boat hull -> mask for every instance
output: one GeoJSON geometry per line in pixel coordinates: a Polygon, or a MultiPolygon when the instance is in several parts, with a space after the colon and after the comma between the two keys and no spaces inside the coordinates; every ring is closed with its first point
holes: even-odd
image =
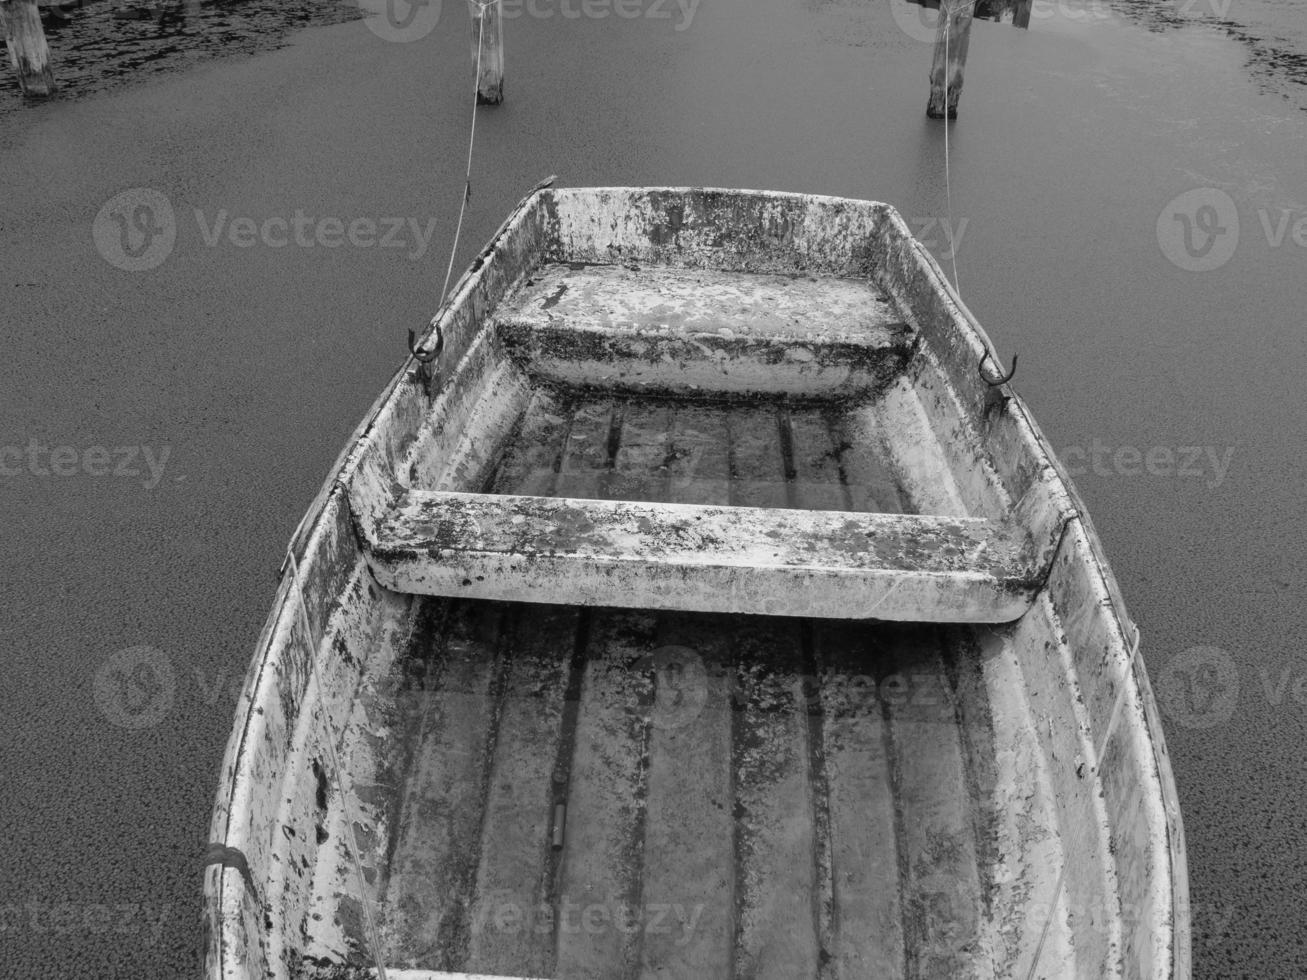
{"type": "MultiPolygon", "coordinates": [[[[989,342],[895,213],[881,204],[758,192],[606,189],[539,191],[511,216],[433,320],[443,345],[436,363],[406,362],[362,425],[300,528],[245,685],[215,808],[206,881],[206,972],[215,978],[365,971],[378,944],[388,966],[525,976],[672,975],[1025,975],[1035,959],[1043,976],[1188,977],[1188,914],[1182,831],[1168,757],[1136,639],[1088,518],[1018,396],[977,373],[989,342]],[[492,566],[425,591],[416,581],[390,578],[379,532],[403,493],[504,495],[855,514],[896,512],[1027,530],[1037,577],[1020,582],[1018,605],[946,624],[941,602],[820,612],[794,576],[764,575],[731,595],[776,594],[773,607],[711,606],[648,602],[649,586],[607,592],[592,560],[588,591],[568,588],[585,555],[565,554],[553,572],[492,566]],[[676,320],[651,336],[592,325],[588,344],[501,311],[538,308],[558,289],[545,279],[593,267],[606,276],[716,272],[779,278],[837,299],[873,282],[897,327],[874,345],[866,322],[828,298],[818,338],[775,327],[763,338],[726,337],[690,299],[669,309],[633,305],[622,316],[676,320]],[[629,448],[592,459],[556,449],[548,465],[505,466],[548,438],[523,432],[532,404],[571,391],[570,446],[580,417],[629,448]],[[507,582],[502,593],[458,592],[478,575],[507,582]],[[847,446],[879,447],[861,479],[847,446]],[[665,449],[697,440],[703,451],[669,459],[665,449]],[[852,344],[827,360],[791,355],[852,344]],[[850,416],[866,424],[842,438],[850,416]]],[[[464,534],[444,553],[427,547],[419,572],[468,553],[464,534]]]]}

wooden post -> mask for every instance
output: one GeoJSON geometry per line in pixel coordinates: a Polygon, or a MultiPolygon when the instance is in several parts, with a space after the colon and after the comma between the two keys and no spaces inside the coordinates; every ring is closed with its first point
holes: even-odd
{"type": "Polygon", "coordinates": [[[55,82],[50,62],[50,54],[44,33],[36,0],[0,0],[0,16],[11,63],[17,72],[21,89],[27,96],[47,96],[55,90],[55,82]]]}
{"type": "Polygon", "coordinates": [[[1013,21],[1015,27],[1025,29],[1029,29],[1032,5],[1032,0],[1018,0],[1013,21]]]}
{"type": "Polygon", "coordinates": [[[501,3],[497,0],[487,1],[469,0],[469,8],[472,19],[471,42],[474,67],[478,64],[478,42],[480,46],[479,62],[480,72],[477,81],[477,103],[493,105],[502,103],[504,83],[504,62],[501,3]]]}
{"type": "Polygon", "coordinates": [[[941,0],[940,14],[930,78],[931,86],[927,115],[931,118],[956,118],[958,101],[963,81],[963,73],[969,42],[969,35],[973,19],[973,0],[941,0]]]}

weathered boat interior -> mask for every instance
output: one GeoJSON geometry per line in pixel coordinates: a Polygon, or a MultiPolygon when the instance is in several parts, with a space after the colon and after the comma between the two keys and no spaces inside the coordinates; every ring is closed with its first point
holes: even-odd
{"type": "Polygon", "coordinates": [[[1187,915],[1181,830],[1165,748],[1134,637],[1090,524],[1017,397],[983,378],[988,343],[890,207],[762,192],[544,190],[526,200],[460,283],[426,339],[435,361],[410,360],[379,401],[301,528],[249,678],[215,813],[206,958],[211,977],[366,977],[379,959],[391,977],[1134,977],[1187,977],[1187,915]]]}

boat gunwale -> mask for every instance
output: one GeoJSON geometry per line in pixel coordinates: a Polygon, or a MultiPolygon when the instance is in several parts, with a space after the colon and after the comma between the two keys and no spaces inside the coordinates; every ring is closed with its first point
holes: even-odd
{"type": "MultiPolygon", "coordinates": [[[[1186,844],[1178,791],[1164,735],[1161,717],[1141,649],[1134,649],[1130,665],[1156,770],[1166,823],[1171,893],[1171,976],[1177,980],[1192,976],[1191,920],[1192,910],[1189,889],[1186,844]]],[[[1005,382],[997,387],[1006,395],[1030,441],[1050,465],[1070,501],[1087,542],[1090,559],[1106,592],[1121,641],[1127,651],[1141,640],[1138,627],[1128,615],[1121,590],[1080,491],[1022,398],[1005,382]]],[[[941,292],[954,304],[962,326],[972,331],[984,354],[992,358],[996,371],[1002,370],[989,336],[952,286],[935,257],[904,226],[912,248],[941,292]]]]}
{"type": "Polygon", "coordinates": [[[223,976],[226,962],[225,925],[227,870],[238,870],[243,894],[251,888],[262,904],[243,855],[232,855],[229,841],[232,814],[241,790],[237,764],[244,755],[250,730],[260,712],[256,697],[266,672],[272,667],[274,644],[283,615],[288,612],[293,589],[302,588],[306,570],[316,564],[318,548],[329,527],[324,517],[333,505],[349,512],[348,481],[373,445],[377,424],[392,405],[403,382],[426,367],[413,351],[430,341],[465,303],[487,267],[485,260],[547,190],[539,184],[507,217],[457,281],[452,291],[429,321],[428,327],[381,391],[345,445],[287,545],[287,556],[280,567],[278,584],[271,609],[260,632],[239,696],[236,722],[225,747],[210,825],[208,854],[205,859],[202,951],[215,976],[223,976]]]}
{"type": "MultiPolygon", "coordinates": [[[[233,810],[243,789],[236,766],[245,755],[248,735],[259,707],[255,699],[277,652],[274,642],[295,590],[315,564],[332,522],[325,519],[332,508],[343,508],[349,522],[348,483],[371,452],[384,451],[377,439],[377,427],[388,410],[395,410],[396,394],[406,380],[426,378],[425,395],[429,400],[443,370],[425,377],[426,366],[410,353],[390,379],[352,435],[296,529],[287,548],[299,569],[299,576],[286,574],[289,559],[283,566],[280,581],[245,676],[236,721],[224,754],[210,831],[211,848],[228,846],[233,810]]],[[[1140,653],[1136,652],[1129,666],[1142,712],[1143,731],[1149,739],[1165,817],[1171,909],[1168,976],[1181,980],[1191,973],[1190,912],[1184,836],[1175,783],[1156,702],[1140,653]]],[[[952,288],[932,254],[914,238],[892,205],[837,197],[739,189],[705,188],[611,188],[575,189],[587,193],[712,193],[882,208],[941,298],[949,304],[950,327],[978,358],[987,356],[999,364],[989,337],[952,288]]],[[[1118,584],[1077,488],[1021,399],[1005,383],[998,388],[1015,409],[1014,420],[1034,452],[1050,465],[1073,507],[1087,542],[1094,575],[1101,583],[1110,601],[1112,621],[1128,653],[1131,649],[1127,637],[1138,634],[1126,612],[1118,584]]],[[[538,203],[548,212],[553,208],[553,191],[538,187],[517,205],[467,269],[433,317],[417,344],[429,344],[435,331],[443,331],[447,353],[450,340],[447,329],[464,310],[491,265],[488,261],[515,225],[538,203]]],[[[225,872],[241,870],[229,863],[209,860],[205,868],[205,968],[208,975],[225,976],[227,889],[236,885],[225,872]]],[[[979,378],[966,393],[970,402],[985,395],[979,378]]],[[[252,884],[247,873],[238,877],[243,891],[252,884]]],[[[464,343],[481,330],[479,323],[464,343]]]]}

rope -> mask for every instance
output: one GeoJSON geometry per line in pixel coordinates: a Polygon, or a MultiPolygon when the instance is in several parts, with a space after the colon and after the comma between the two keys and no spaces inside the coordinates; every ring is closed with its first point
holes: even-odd
{"type": "Polygon", "coordinates": [[[941,8],[941,17],[945,17],[944,34],[944,208],[949,221],[949,262],[953,267],[953,288],[961,298],[962,286],[958,284],[958,246],[953,237],[953,181],[950,177],[949,156],[949,34],[953,33],[948,23],[953,14],[953,7],[941,8]]]}
{"type": "Polygon", "coordinates": [[[949,70],[949,39],[951,32],[951,26],[949,22],[958,8],[951,5],[941,5],[941,16],[945,18],[944,73],[943,83],[944,101],[944,147],[946,190],[946,214],[948,223],[949,253],[953,276],[953,286],[959,297],[961,296],[956,260],[956,243],[952,218],[951,195],[951,177],[948,110],[949,70]]]}
{"type": "Polygon", "coordinates": [[[354,809],[353,801],[344,791],[344,769],[341,764],[336,745],[337,735],[323,700],[326,689],[317,668],[317,643],[308,619],[298,565],[292,547],[287,554],[295,590],[300,622],[306,634],[309,645],[308,659],[313,680],[318,690],[320,710],[327,732],[326,742],[335,782],[349,830],[347,845],[355,871],[360,901],[364,911],[371,955],[376,969],[377,980],[387,980],[379,932],[374,917],[361,862],[354,827],[361,824],[354,809]]]}
{"type": "MultiPolygon", "coordinates": [[[[1096,749],[1094,775],[1098,775],[1104,754],[1115,730],[1129,685],[1128,681],[1132,678],[1141,643],[1141,632],[1136,625],[1130,658],[1124,677],[1119,687],[1107,727],[1096,749]]],[[[1064,859],[1059,874],[1030,967],[1026,975],[1026,980],[1033,980],[1037,969],[1052,921],[1064,887],[1067,867],[1067,863],[1064,859]]]]}
{"type": "Polygon", "coordinates": [[[473,103],[465,172],[465,190],[462,199],[454,237],[450,252],[449,261],[437,308],[443,304],[447,294],[457,254],[457,249],[467,204],[471,196],[471,176],[479,94],[485,20],[485,12],[500,0],[471,0],[478,8],[478,36],[476,66],[473,89],[473,103]]]}

